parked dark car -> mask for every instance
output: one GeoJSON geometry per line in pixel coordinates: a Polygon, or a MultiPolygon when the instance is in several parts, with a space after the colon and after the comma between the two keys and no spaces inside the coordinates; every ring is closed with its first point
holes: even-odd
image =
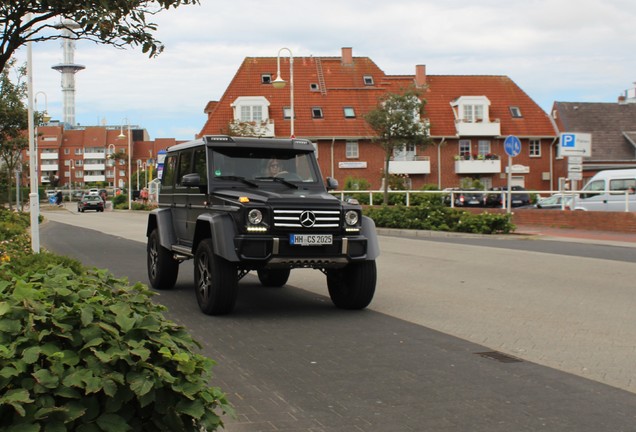
{"type": "Polygon", "coordinates": [[[445,190],[444,201],[445,205],[450,205],[451,199],[451,194],[455,207],[483,207],[485,198],[484,191],[476,189],[460,190],[462,189],[449,189],[445,190]]]}
{"type": "MultiPolygon", "coordinates": [[[[507,199],[507,186],[495,187],[490,189],[486,196],[485,203],[486,207],[504,207],[507,199]]],[[[516,207],[527,206],[531,204],[531,199],[529,193],[526,192],[526,189],[520,186],[511,186],[511,206],[516,207]]]]}
{"type": "Polygon", "coordinates": [[[98,212],[104,212],[104,203],[101,197],[97,195],[85,195],[78,203],[78,212],[83,212],[87,210],[94,210],[98,212]]]}

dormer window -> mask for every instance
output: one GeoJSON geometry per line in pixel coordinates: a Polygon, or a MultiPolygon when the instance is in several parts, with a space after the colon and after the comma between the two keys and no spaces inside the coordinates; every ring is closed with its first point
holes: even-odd
{"type": "Polygon", "coordinates": [[[267,99],[261,96],[242,96],[237,98],[231,106],[234,108],[234,120],[240,122],[260,122],[269,120],[269,115],[268,111],[269,103],[267,99]]]}
{"type": "Polygon", "coordinates": [[[261,83],[264,84],[271,84],[272,82],[271,74],[267,73],[268,74],[262,74],[261,77],[261,83]]]}
{"type": "Polygon", "coordinates": [[[462,96],[451,102],[456,119],[466,123],[474,123],[489,122],[489,110],[490,102],[486,96],[462,96]]]}
{"type": "Polygon", "coordinates": [[[370,86],[374,85],[374,81],[372,76],[370,75],[366,75],[364,76],[363,77],[364,85],[369,86],[370,86]]]}

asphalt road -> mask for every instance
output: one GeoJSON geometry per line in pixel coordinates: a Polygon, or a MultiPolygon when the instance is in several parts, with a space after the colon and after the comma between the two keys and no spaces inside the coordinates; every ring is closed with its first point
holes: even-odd
{"type": "MultiPolygon", "coordinates": [[[[636,394],[616,387],[631,389],[634,366],[633,279],[634,261],[602,259],[608,253],[618,256],[632,252],[590,248],[574,244],[570,255],[459,243],[382,237],[378,292],[369,310],[352,312],[335,309],[327,296],[323,276],[315,270],[293,271],[289,284],[281,289],[263,289],[252,274],[241,281],[236,313],[221,318],[199,314],[192,290],[192,263],[183,263],[177,287],[155,298],[168,307],[168,317],[185,326],[203,345],[203,353],[216,361],[214,385],[222,387],[237,410],[238,418],[225,420],[230,431],[636,431],[636,394]],[[543,366],[557,360],[554,367],[543,366]]],[[[79,226],[106,216],[116,225],[117,214],[57,215],[66,223],[46,222],[40,230],[43,247],[80,259],[86,264],[110,269],[115,275],[146,283],[145,244],[79,226]]]]}

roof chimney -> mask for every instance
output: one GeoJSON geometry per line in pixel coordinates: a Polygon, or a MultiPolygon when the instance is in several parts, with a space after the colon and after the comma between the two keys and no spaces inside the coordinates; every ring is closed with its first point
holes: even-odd
{"type": "Polygon", "coordinates": [[[416,69],[415,82],[417,88],[426,86],[426,66],[424,65],[416,65],[416,69]]]}
{"type": "Polygon", "coordinates": [[[342,64],[345,66],[353,66],[353,62],[352,49],[351,47],[343,47],[342,50],[342,64]]]}

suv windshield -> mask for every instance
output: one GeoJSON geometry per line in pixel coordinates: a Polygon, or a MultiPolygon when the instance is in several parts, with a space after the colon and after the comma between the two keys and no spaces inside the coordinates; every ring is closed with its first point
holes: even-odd
{"type": "Polygon", "coordinates": [[[294,152],[271,149],[245,148],[215,148],[212,152],[212,177],[223,179],[240,179],[241,181],[280,182],[285,183],[292,182],[315,183],[320,177],[311,157],[311,153],[303,152],[294,152]]]}

